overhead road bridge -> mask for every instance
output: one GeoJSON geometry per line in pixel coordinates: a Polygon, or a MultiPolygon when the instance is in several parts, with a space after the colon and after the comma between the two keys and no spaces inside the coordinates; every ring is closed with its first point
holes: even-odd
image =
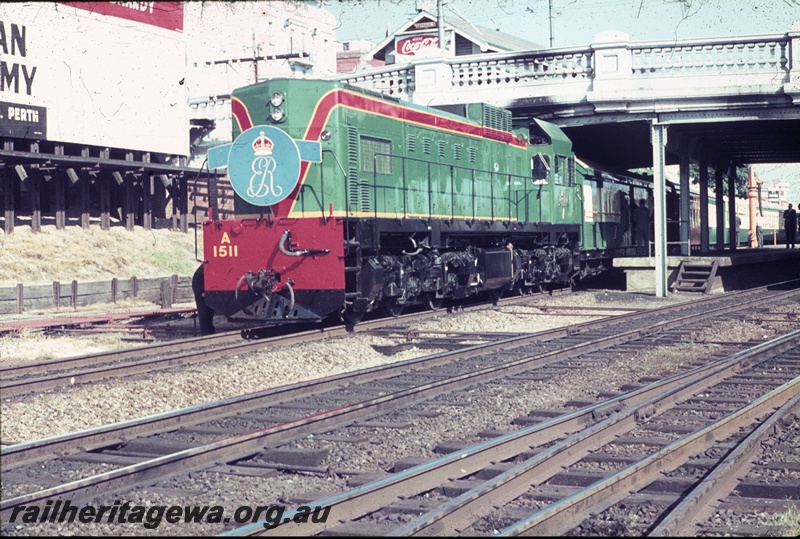
{"type": "MultiPolygon", "coordinates": [[[[710,167],[716,173],[712,183],[720,201],[726,176],[732,193],[738,165],[800,162],[800,20],[788,33],[717,39],[630,42],[626,33],[604,32],[589,46],[452,57],[427,58],[410,64],[392,65],[339,77],[341,81],[412,102],[437,107],[482,101],[511,110],[516,121],[535,116],[561,126],[572,141],[577,156],[616,169],[654,167],[655,237],[660,238],[655,251],[657,295],[666,295],[666,237],[664,165],[680,164],[681,206],[681,240],[688,251],[689,229],[689,162],[700,164],[700,251],[709,252],[707,199],[710,167]]],[[[729,222],[725,224],[722,205],[717,205],[716,227],[735,229],[735,211],[729,212],[729,222]]],[[[720,234],[716,250],[725,249],[720,234]]],[[[731,211],[735,201],[732,196],[728,201],[731,211]]],[[[727,248],[737,249],[733,240],[727,248]]]]}

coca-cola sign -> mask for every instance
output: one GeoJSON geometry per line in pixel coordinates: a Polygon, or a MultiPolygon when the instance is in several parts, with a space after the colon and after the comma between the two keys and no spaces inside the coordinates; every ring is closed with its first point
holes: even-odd
{"type": "Polygon", "coordinates": [[[413,56],[422,51],[425,50],[435,49],[439,47],[439,40],[437,35],[416,35],[396,41],[396,53],[400,55],[413,56]]]}

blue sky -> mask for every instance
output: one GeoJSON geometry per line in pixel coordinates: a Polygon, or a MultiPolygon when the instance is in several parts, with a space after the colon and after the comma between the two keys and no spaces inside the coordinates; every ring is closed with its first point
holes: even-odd
{"type": "MultiPolygon", "coordinates": [[[[553,34],[555,47],[569,47],[586,45],[592,42],[596,32],[618,29],[628,34],[632,41],[740,36],[758,34],[783,34],[791,30],[793,22],[800,21],[800,0],[553,0],[553,34]]],[[[498,30],[545,46],[549,46],[549,0],[448,0],[444,11],[449,18],[463,16],[474,24],[498,30]]],[[[416,13],[419,0],[323,0],[322,7],[332,12],[339,19],[338,40],[363,39],[378,42],[386,36],[387,24],[393,32],[416,13]]],[[[436,0],[429,0],[430,11],[436,12],[436,0]]]]}

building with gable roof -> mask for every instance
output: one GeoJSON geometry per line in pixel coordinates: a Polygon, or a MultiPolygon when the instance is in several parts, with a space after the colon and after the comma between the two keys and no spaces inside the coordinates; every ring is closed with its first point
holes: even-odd
{"type": "Polygon", "coordinates": [[[416,16],[375,46],[367,55],[370,59],[383,62],[387,65],[408,63],[418,58],[443,55],[452,57],[486,53],[505,52],[540,49],[541,45],[485,27],[475,25],[467,21],[444,16],[445,47],[442,51],[439,47],[439,36],[437,16],[421,9],[416,16]]]}

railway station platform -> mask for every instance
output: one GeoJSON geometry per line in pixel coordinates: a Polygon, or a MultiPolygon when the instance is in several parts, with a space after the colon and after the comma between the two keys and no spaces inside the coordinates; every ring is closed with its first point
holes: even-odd
{"type": "MultiPolygon", "coordinates": [[[[680,280],[681,265],[710,266],[716,261],[716,269],[709,278],[706,293],[718,293],[745,289],[800,277],[800,248],[788,249],[782,245],[759,248],[740,247],[735,250],[713,251],[706,253],[688,256],[668,256],[666,260],[668,285],[670,292],[678,291],[680,280]]],[[[653,292],[656,287],[655,257],[628,257],[614,259],[614,272],[623,282],[619,284],[627,291],[638,292],[653,292]]]]}

